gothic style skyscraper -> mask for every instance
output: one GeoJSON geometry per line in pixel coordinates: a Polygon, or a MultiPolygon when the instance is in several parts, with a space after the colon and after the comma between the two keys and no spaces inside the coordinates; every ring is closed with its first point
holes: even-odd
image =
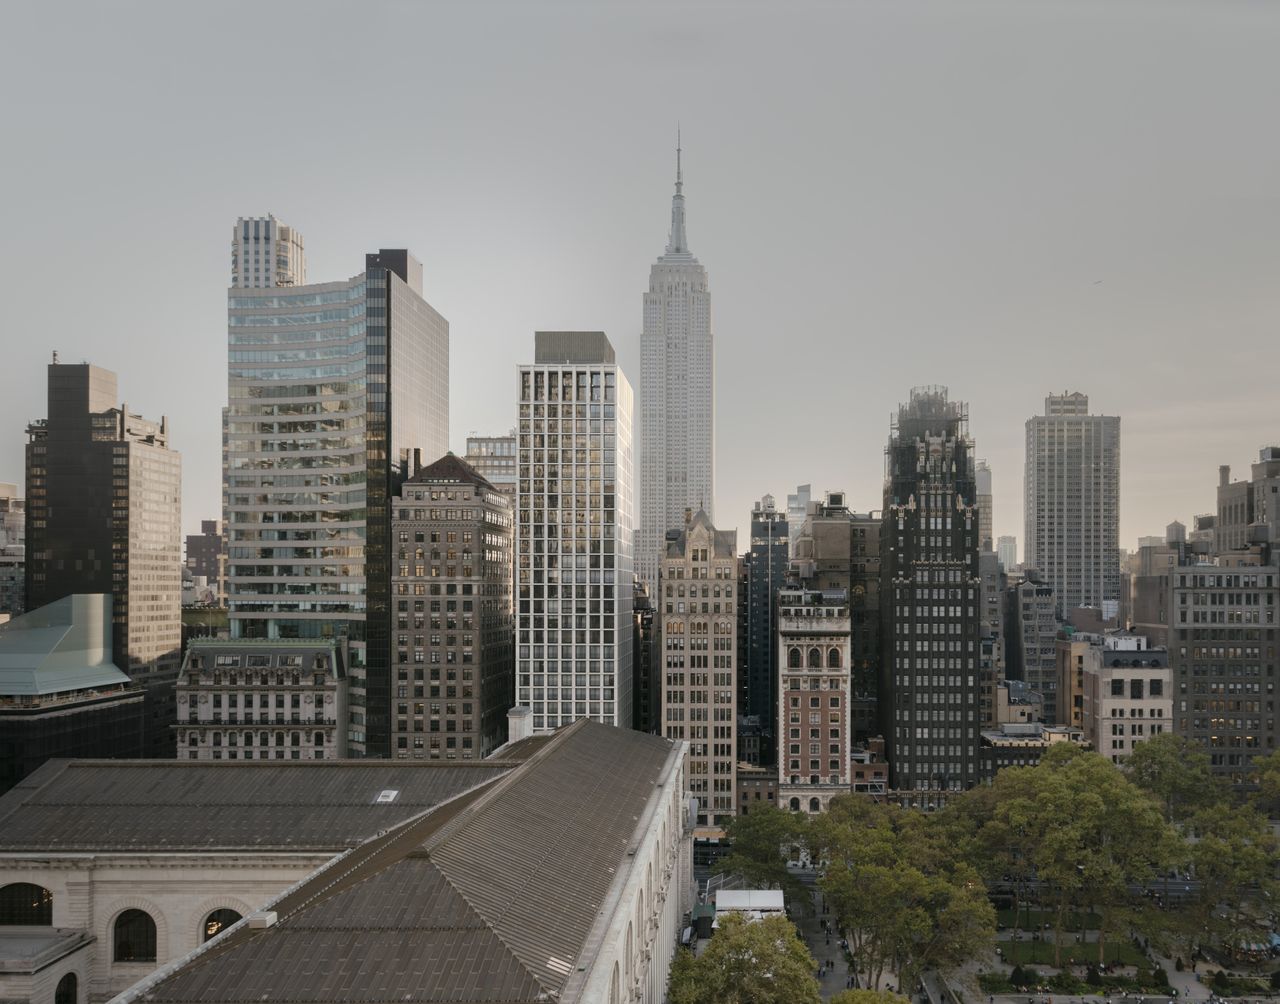
{"type": "Polygon", "coordinates": [[[910,401],[899,408],[887,448],[883,519],[880,533],[881,573],[880,603],[883,645],[881,709],[895,789],[903,790],[966,790],[981,780],[979,638],[981,632],[978,505],[973,442],[968,433],[967,405],[949,399],[946,387],[913,388],[910,401]]]}
{"type": "Polygon", "coordinates": [[[665,532],[684,526],[684,509],[703,510],[714,521],[714,351],[707,271],[689,251],[686,237],[681,152],[678,145],[676,186],[673,198],[670,237],[664,254],[652,265],[649,290],[644,299],[640,412],[640,506],[636,556],[637,572],[652,594],[665,551],[665,532]]]}

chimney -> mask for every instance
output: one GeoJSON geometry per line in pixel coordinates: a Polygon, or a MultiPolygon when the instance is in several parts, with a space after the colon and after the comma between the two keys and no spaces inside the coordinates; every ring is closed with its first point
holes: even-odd
{"type": "Polygon", "coordinates": [[[1219,487],[1227,487],[1230,479],[1230,465],[1220,465],[1219,470],[1219,487]]]}
{"type": "Polygon", "coordinates": [[[684,511],[684,520],[686,527],[691,526],[693,512],[691,508],[686,507],[684,511]]]}
{"type": "Polygon", "coordinates": [[[415,477],[420,474],[422,469],[421,458],[421,449],[415,447],[413,450],[413,474],[415,477]]]}
{"type": "Polygon", "coordinates": [[[532,722],[532,712],[530,707],[516,706],[508,710],[508,742],[513,743],[529,738],[533,735],[532,722]]]}

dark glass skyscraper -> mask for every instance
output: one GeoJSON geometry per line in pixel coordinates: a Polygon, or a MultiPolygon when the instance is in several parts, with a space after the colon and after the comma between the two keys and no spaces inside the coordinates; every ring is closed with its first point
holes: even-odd
{"type": "Polygon", "coordinates": [[[965,790],[981,780],[980,633],[979,511],[975,475],[974,445],[968,434],[966,405],[950,401],[945,387],[914,388],[909,403],[900,406],[887,447],[881,547],[881,602],[884,679],[880,697],[893,787],[899,790],[965,790]]]}
{"type": "Polygon", "coordinates": [[[448,323],[422,297],[422,266],[405,250],[384,250],[366,256],[365,271],[347,281],[276,288],[232,288],[229,292],[229,403],[227,408],[225,514],[228,542],[228,603],[233,637],[298,638],[346,637],[351,641],[349,750],[357,755],[388,756],[391,742],[390,532],[389,502],[406,476],[414,448],[431,457],[446,453],[448,437],[448,323]]]}
{"type": "Polygon", "coordinates": [[[747,562],[746,629],[746,650],[739,655],[741,677],[739,707],[741,714],[758,718],[764,732],[761,738],[761,761],[765,766],[774,763],[775,747],[772,735],[777,705],[777,678],[775,652],[775,603],[777,591],[785,585],[789,561],[789,535],[786,514],[775,508],[772,496],[766,496],[753,507],[751,522],[751,544],[747,562]]]}
{"type": "Polygon", "coordinates": [[[146,420],[118,402],[116,374],[88,364],[68,365],[55,362],[48,367],[48,418],[29,425],[26,452],[26,583],[28,611],[75,594],[106,594],[112,597],[112,662],[146,690],[146,755],[173,756],[174,690],[181,648],[181,456],[168,447],[168,422],[146,420]]]}

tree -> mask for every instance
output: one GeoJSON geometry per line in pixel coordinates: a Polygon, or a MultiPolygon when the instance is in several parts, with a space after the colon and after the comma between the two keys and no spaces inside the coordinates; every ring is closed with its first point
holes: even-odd
{"type": "Polygon", "coordinates": [[[788,902],[802,907],[810,901],[803,883],[788,870],[783,848],[807,841],[807,817],[792,814],[771,806],[761,805],[747,814],[733,817],[725,829],[730,851],[716,864],[715,872],[740,876],[749,887],[783,889],[788,902]]]}
{"type": "Polygon", "coordinates": [[[841,991],[829,1000],[829,1004],[910,1004],[910,999],[900,994],[884,991],[861,989],[841,991]]]}
{"type": "Polygon", "coordinates": [[[1254,758],[1255,778],[1258,788],[1255,799],[1259,809],[1267,814],[1270,819],[1280,817],[1280,748],[1270,754],[1254,758]]]}
{"type": "Polygon", "coordinates": [[[748,921],[739,914],[730,913],[719,916],[717,930],[701,955],[696,957],[686,950],[679,952],[672,966],[668,998],[671,1004],[821,1004],[820,990],[815,975],[817,964],[799,937],[793,924],[783,916],[772,916],[760,921],[748,921]]]}
{"type": "Polygon", "coordinates": [[[1138,744],[1126,759],[1123,768],[1124,773],[1136,786],[1150,794],[1161,806],[1167,822],[1174,823],[1184,821],[1196,812],[1223,801],[1228,795],[1227,789],[1212,773],[1209,757],[1201,744],[1172,733],[1162,733],[1138,744]]]}
{"type": "Polygon", "coordinates": [[[1167,865],[1176,850],[1176,833],[1166,824],[1154,800],[1128,780],[1115,766],[1100,756],[1061,743],[1048,750],[1035,768],[1000,772],[982,803],[990,816],[983,824],[974,847],[1006,844],[1016,871],[1036,876],[1042,902],[1054,912],[1054,966],[1060,966],[1064,924],[1070,910],[1091,907],[1101,916],[1098,944],[1099,961],[1103,960],[1108,937],[1133,926],[1150,927],[1146,903],[1133,891],[1167,865]]]}
{"type": "Polygon", "coordinates": [[[849,938],[851,951],[871,987],[878,990],[885,971],[897,972],[900,985],[912,986],[926,967],[954,967],[988,946],[995,930],[994,913],[980,876],[958,852],[956,839],[941,817],[915,813],[850,795],[832,799],[828,811],[814,821],[810,837],[816,851],[828,861],[827,872],[818,882],[841,931],[849,938]]]}

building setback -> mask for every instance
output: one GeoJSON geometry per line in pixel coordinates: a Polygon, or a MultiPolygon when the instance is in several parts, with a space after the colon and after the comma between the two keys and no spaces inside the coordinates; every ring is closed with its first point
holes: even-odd
{"type": "Polygon", "coordinates": [[[632,616],[633,584],[632,391],[604,332],[535,332],[535,362],[518,367],[519,479],[517,526],[517,705],[531,709],[533,731],[551,730],[583,717],[629,729],[632,724],[632,616]]]}
{"type": "Polygon", "coordinates": [[[300,286],[306,282],[306,261],[302,235],[295,229],[279,222],[275,216],[239,218],[233,228],[231,251],[231,286],[239,288],[267,288],[300,286]]]}
{"type": "Polygon", "coordinates": [[[229,397],[225,452],[224,519],[228,540],[228,608],[233,638],[346,639],[349,643],[350,717],[347,746],[352,755],[389,756],[391,735],[390,501],[407,475],[412,449],[437,457],[448,449],[449,324],[422,298],[422,269],[406,250],[385,250],[365,256],[365,270],[345,281],[284,287],[229,289],[229,397]]]}
{"type": "Polygon", "coordinates": [[[508,436],[467,436],[465,461],[496,488],[507,493],[514,505],[517,487],[517,441],[514,428],[508,436]]]}
{"type": "Polygon", "coordinates": [[[690,749],[686,774],[689,793],[697,799],[699,825],[723,826],[735,813],[737,628],[736,531],[717,531],[705,512],[687,513],[683,527],[668,534],[665,560],[660,571],[662,652],[664,656],[663,733],[668,739],[688,741],[690,749]]]}
{"type": "Polygon", "coordinates": [[[1119,509],[1120,505],[1120,418],[1089,415],[1088,396],[1076,392],[1046,397],[1045,415],[1029,418],[1026,424],[1024,566],[1036,569],[1053,589],[1064,620],[1078,606],[1102,608],[1105,617],[1113,617],[1120,597],[1119,509]]]}
{"type": "Polygon", "coordinates": [[[980,636],[982,631],[981,590],[973,442],[968,435],[967,406],[949,400],[946,387],[914,388],[909,403],[900,406],[887,447],[881,550],[882,665],[881,710],[893,788],[900,790],[966,790],[982,780],[980,636]]]}
{"type": "Polygon", "coordinates": [[[645,295],[641,348],[639,529],[636,546],[636,572],[651,591],[655,587],[660,563],[665,559],[665,531],[680,525],[685,509],[702,510],[714,519],[715,466],[714,347],[710,293],[706,269],[689,251],[686,233],[681,153],[678,147],[675,192],[672,200],[671,226],[665,252],[651,267],[649,290],[645,295]]]}
{"type": "Polygon", "coordinates": [[[395,669],[392,722],[394,755],[398,758],[461,759],[483,758],[507,740],[507,713],[514,704],[514,630],[511,600],[513,522],[509,497],[462,460],[450,453],[412,475],[392,502],[395,669]]]}
{"type": "Polygon", "coordinates": [[[117,404],[116,374],[87,364],[67,365],[54,362],[48,368],[48,418],[29,425],[26,452],[26,607],[31,610],[75,593],[102,593],[112,596],[112,663],[142,685],[147,696],[145,756],[173,756],[174,686],[181,655],[181,456],[169,448],[167,420],[153,422],[130,412],[127,405],[117,404]]]}

